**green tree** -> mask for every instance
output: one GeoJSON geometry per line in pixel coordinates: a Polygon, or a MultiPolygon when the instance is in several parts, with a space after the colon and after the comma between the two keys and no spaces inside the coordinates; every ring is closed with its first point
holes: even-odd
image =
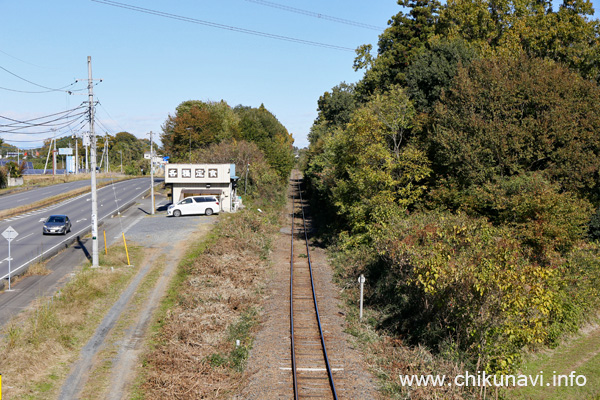
{"type": "Polygon", "coordinates": [[[343,82],[331,89],[331,92],[326,92],[318,99],[318,114],[316,123],[321,123],[331,127],[339,127],[344,128],[351,118],[353,113],[357,107],[354,93],[356,85],[343,82]]]}
{"type": "Polygon", "coordinates": [[[451,39],[462,38],[487,55],[501,55],[505,57],[519,57],[522,53],[533,57],[548,58],[560,62],[581,73],[585,78],[598,80],[600,76],[600,33],[598,20],[589,19],[594,13],[591,1],[587,0],[579,1],[565,0],[555,12],[550,1],[530,1],[502,0],[498,1],[474,0],[454,0],[449,2],[440,14],[439,32],[445,37],[451,39]]]}
{"type": "Polygon", "coordinates": [[[239,105],[234,110],[239,120],[240,139],[255,143],[262,151],[268,163],[276,170],[283,181],[287,180],[290,174],[294,163],[293,146],[293,140],[292,135],[288,133],[287,129],[278,121],[276,117],[262,105],[258,108],[247,107],[239,105]]]}
{"type": "Polygon", "coordinates": [[[383,91],[395,84],[404,84],[406,78],[405,74],[414,57],[424,48],[430,39],[434,36],[441,6],[440,2],[436,0],[398,0],[399,5],[410,9],[408,14],[401,12],[391,18],[390,25],[379,37],[377,58],[373,58],[370,52],[371,48],[369,45],[359,47],[354,64],[355,70],[366,68],[365,74],[362,80],[357,84],[356,91],[361,101],[366,102],[370,96],[378,90],[383,91]]]}
{"type": "Polygon", "coordinates": [[[217,102],[187,101],[182,103],[177,107],[175,115],[169,115],[162,127],[163,132],[160,136],[165,152],[175,161],[195,162],[198,160],[190,160],[195,149],[207,147],[211,144],[239,137],[239,118],[225,101],[217,102]]]}
{"type": "Polygon", "coordinates": [[[453,85],[442,97],[436,108],[433,122],[434,128],[430,138],[430,145],[438,172],[444,176],[455,178],[461,187],[493,181],[504,176],[511,176],[530,171],[544,171],[551,181],[559,183],[563,189],[576,190],[592,198],[598,194],[598,177],[600,162],[600,139],[596,133],[600,128],[600,90],[594,82],[585,80],[575,73],[552,61],[523,57],[519,59],[495,58],[473,62],[469,68],[460,68],[453,85]]]}
{"type": "Polygon", "coordinates": [[[285,186],[275,168],[268,163],[264,154],[256,143],[241,140],[237,141],[222,142],[218,144],[214,144],[206,148],[198,150],[198,158],[203,160],[208,163],[231,163],[235,164],[237,173],[240,177],[238,185],[238,194],[246,194],[254,199],[255,204],[268,204],[273,202],[282,200],[282,196],[285,186]],[[249,166],[247,180],[245,174],[247,164],[251,165],[249,166]]]}
{"type": "Polygon", "coordinates": [[[376,94],[368,104],[369,109],[371,110],[383,127],[384,137],[388,143],[388,147],[392,150],[394,157],[398,160],[400,156],[400,150],[407,140],[413,126],[413,122],[415,117],[415,109],[404,89],[398,85],[394,85],[384,94],[376,94]]]}
{"type": "Polygon", "coordinates": [[[446,90],[450,85],[457,72],[459,66],[468,66],[471,61],[476,58],[476,52],[467,43],[462,40],[449,41],[445,39],[434,42],[426,49],[416,56],[408,68],[406,75],[406,84],[408,92],[417,109],[422,112],[430,112],[435,104],[439,99],[443,90],[446,90]]]}
{"type": "MultiPolygon", "coordinates": [[[[111,164],[115,166],[120,166],[122,160],[125,170],[127,166],[135,164],[139,161],[143,160],[144,152],[149,146],[146,147],[144,142],[129,132],[119,132],[109,142],[109,152],[111,164]]],[[[138,170],[137,165],[133,169],[138,170]]]]}
{"type": "Polygon", "coordinates": [[[365,233],[369,228],[369,224],[386,214],[393,204],[406,208],[411,207],[423,194],[424,189],[423,182],[431,172],[426,154],[409,141],[414,115],[414,109],[405,92],[399,87],[395,87],[386,94],[374,96],[371,102],[356,111],[344,130],[338,129],[322,138],[322,153],[313,156],[309,163],[308,175],[317,177],[324,183],[316,188],[322,191],[344,219],[348,227],[355,233],[365,233]]]}
{"type": "Polygon", "coordinates": [[[500,179],[494,183],[489,183],[469,189],[464,199],[463,209],[477,216],[486,216],[493,224],[510,227],[519,241],[532,249],[532,254],[538,262],[547,264],[552,257],[558,253],[565,254],[572,249],[575,244],[585,238],[593,207],[588,201],[578,198],[573,192],[565,191],[561,192],[559,185],[548,181],[540,171],[500,179]]]}

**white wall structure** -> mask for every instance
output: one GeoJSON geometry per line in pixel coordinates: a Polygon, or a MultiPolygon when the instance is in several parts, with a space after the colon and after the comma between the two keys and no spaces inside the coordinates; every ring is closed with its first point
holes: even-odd
{"type": "Polygon", "coordinates": [[[186,197],[201,195],[215,195],[219,200],[222,212],[230,212],[235,211],[236,207],[234,203],[237,199],[235,187],[238,178],[235,174],[235,164],[173,164],[169,163],[165,165],[165,184],[170,185],[172,189],[172,202],[176,203],[186,197]]]}

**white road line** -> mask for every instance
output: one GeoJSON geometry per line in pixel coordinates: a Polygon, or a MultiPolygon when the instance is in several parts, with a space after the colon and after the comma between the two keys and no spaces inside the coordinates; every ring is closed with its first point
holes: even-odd
{"type": "Polygon", "coordinates": [[[16,239],[16,242],[18,242],[34,234],[33,232],[29,234],[22,237],[18,239],[16,239]]]}

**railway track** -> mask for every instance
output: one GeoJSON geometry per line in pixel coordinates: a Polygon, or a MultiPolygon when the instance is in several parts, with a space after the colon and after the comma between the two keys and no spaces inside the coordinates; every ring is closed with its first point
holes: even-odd
{"type": "Polygon", "coordinates": [[[298,179],[297,194],[293,198],[292,232],[290,262],[290,317],[291,353],[294,394],[294,399],[338,399],[334,379],[334,373],[340,370],[331,367],[325,344],[325,337],[320,319],[314,282],[302,196],[298,179]],[[305,247],[294,249],[294,241],[298,236],[304,239],[305,247]]]}

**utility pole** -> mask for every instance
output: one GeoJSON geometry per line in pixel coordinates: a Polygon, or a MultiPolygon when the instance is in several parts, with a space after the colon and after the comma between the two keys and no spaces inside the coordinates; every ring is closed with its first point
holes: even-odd
{"type": "Polygon", "coordinates": [[[77,176],[79,167],[78,151],[77,136],[75,136],[75,173],[77,176]]]}
{"type": "Polygon", "coordinates": [[[249,165],[251,164],[247,163],[246,173],[245,180],[244,194],[246,195],[247,191],[247,183],[248,175],[249,165]]]}
{"type": "Polygon", "coordinates": [[[46,161],[43,174],[44,176],[46,173],[47,165],[48,163],[50,154],[52,150],[52,144],[55,139],[53,138],[50,143],[48,148],[48,152],[46,161]]]}
{"type": "Polygon", "coordinates": [[[97,210],[97,198],[96,175],[96,138],[94,130],[94,109],[93,86],[91,56],[88,56],[88,75],[89,117],[90,137],[91,177],[91,187],[92,209],[91,215],[92,231],[92,267],[99,267],[98,250],[98,233],[97,210]]]}
{"type": "Polygon", "coordinates": [[[155,213],[155,208],[154,187],[154,174],[153,169],[154,171],[153,164],[154,159],[153,142],[153,133],[151,130],[149,134],[150,135],[151,149],[150,156],[150,160],[151,182],[151,209],[152,207],[151,214],[154,215],[155,213]]]}
{"type": "Polygon", "coordinates": [[[56,175],[57,164],[56,155],[57,152],[56,147],[56,140],[54,140],[53,158],[53,176],[56,175]]]}
{"type": "Polygon", "coordinates": [[[106,150],[106,173],[108,173],[110,172],[109,163],[109,155],[108,138],[108,134],[106,134],[105,144],[106,150]]]}
{"type": "MultiPolygon", "coordinates": [[[[103,165],[105,158],[107,141],[105,135],[105,138],[103,146],[103,150],[102,154],[100,158],[100,164],[98,167],[99,171],[101,171],[103,167],[103,165]]],[[[105,168],[106,170],[106,167],[105,168]]]]}

